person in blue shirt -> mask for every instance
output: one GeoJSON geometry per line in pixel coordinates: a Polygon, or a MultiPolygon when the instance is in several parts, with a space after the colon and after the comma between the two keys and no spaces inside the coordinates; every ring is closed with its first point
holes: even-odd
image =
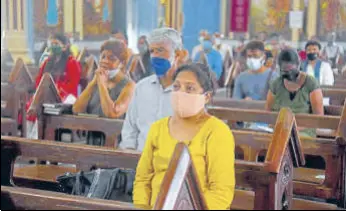
{"type": "Polygon", "coordinates": [[[242,99],[249,100],[266,100],[267,95],[269,88],[270,82],[274,79],[278,77],[277,73],[266,66],[266,56],[264,47],[264,43],[260,41],[253,41],[248,43],[245,49],[246,57],[246,61],[248,70],[242,73],[236,78],[235,85],[233,92],[233,98],[240,100],[242,99]]]}
{"type": "Polygon", "coordinates": [[[195,62],[200,62],[201,60],[201,58],[205,57],[208,65],[215,75],[216,79],[218,80],[221,78],[223,69],[223,63],[222,56],[218,51],[213,48],[213,44],[210,35],[207,35],[202,42],[203,51],[198,52],[193,60],[195,62]]]}
{"type": "MultiPolygon", "coordinates": [[[[246,63],[247,67],[247,71],[243,72],[236,78],[235,85],[233,92],[233,98],[239,100],[244,100],[265,101],[270,87],[270,83],[279,76],[277,72],[269,67],[266,66],[267,57],[266,55],[264,43],[260,41],[251,41],[246,45],[245,49],[246,63]]],[[[238,123],[238,127],[243,127],[249,129],[263,131],[272,132],[272,129],[268,127],[268,124],[260,122],[254,123],[238,123]]]]}

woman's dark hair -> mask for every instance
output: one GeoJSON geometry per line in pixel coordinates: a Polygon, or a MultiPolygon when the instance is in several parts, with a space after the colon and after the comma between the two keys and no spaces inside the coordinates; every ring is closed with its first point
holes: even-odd
{"type": "Polygon", "coordinates": [[[207,65],[200,63],[192,63],[190,64],[186,64],[179,67],[175,73],[173,77],[174,81],[180,73],[185,72],[187,71],[192,72],[196,75],[198,81],[203,89],[205,93],[210,91],[213,95],[215,93],[216,87],[214,81],[216,81],[215,75],[213,74],[211,70],[207,65]]]}
{"type": "Polygon", "coordinates": [[[114,55],[119,59],[121,63],[125,64],[127,60],[128,55],[127,54],[127,49],[124,43],[120,40],[116,40],[118,39],[114,40],[109,40],[105,42],[104,43],[101,47],[100,52],[102,55],[103,51],[105,51],[107,50],[112,52],[113,54],[114,55]]]}
{"type": "Polygon", "coordinates": [[[296,50],[291,48],[285,48],[287,49],[283,49],[278,56],[278,63],[281,68],[282,61],[283,62],[285,62],[294,63],[298,65],[300,64],[300,58],[296,50]]]}
{"type": "Polygon", "coordinates": [[[69,41],[66,36],[62,35],[64,34],[56,33],[58,34],[54,34],[50,39],[55,39],[60,41],[66,48],[66,50],[62,52],[62,54],[60,59],[56,64],[56,56],[54,55],[50,56],[45,67],[44,72],[46,72],[50,73],[53,77],[54,78],[60,77],[64,74],[67,64],[67,62],[69,58],[71,55],[69,43],[69,41]]]}
{"type": "Polygon", "coordinates": [[[254,40],[254,41],[249,42],[246,46],[245,50],[247,51],[248,50],[259,50],[264,52],[265,51],[265,47],[263,42],[261,41],[254,40]]]}
{"type": "Polygon", "coordinates": [[[313,40],[310,40],[310,42],[309,40],[305,46],[305,50],[308,50],[306,49],[310,46],[318,46],[319,50],[323,49],[322,48],[321,44],[317,41],[313,40]]]}

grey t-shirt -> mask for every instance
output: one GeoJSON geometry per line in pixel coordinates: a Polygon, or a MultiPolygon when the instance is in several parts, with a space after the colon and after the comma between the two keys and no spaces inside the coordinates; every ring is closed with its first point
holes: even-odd
{"type": "MultiPolygon", "coordinates": [[[[100,95],[98,87],[95,87],[93,91],[91,99],[90,99],[86,110],[88,114],[92,114],[97,115],[100,117],[105,117],[104,113],[101,106],[100,95]]],[[[118,83],[117,84],[115,87],[109,90],[109,94],[112,100],[112,101],[116,101],[121,93],[124,87],[129,83],[129,80],[126,76],[123,80],[118,83]]]]}
{"type": "MultiPolygon", "coordinates": [[[[268,79],[270,77],[271,71],[270,69],[267,70],[261,73],[257,74],[247,71],[242,73],[236,78],[235,85],[233,92],[233,98],[236,99],[240,100],[241,99],[245,99],[246,97],[250,97],[254,100],[266,100],[266,93],[264,92],[268,92],[269,88],[268,79]]],[[[273,71],[269,83],[275,79],[279,76],[277,72],[273,71]]]]}

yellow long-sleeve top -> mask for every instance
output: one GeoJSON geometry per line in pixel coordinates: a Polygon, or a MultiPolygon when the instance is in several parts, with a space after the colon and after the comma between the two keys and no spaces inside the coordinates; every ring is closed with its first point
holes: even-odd
{"type": "MultiPolygon", "coordinates": [[[[230,130],[226,124],[215,117],[210,117],[193,139],[185,142],[188,146],[191,154],[192,160],[195,166],[200,184],[206,200],[208,208],[212,210],[224,210],[229,209],[234,196],[235,184],[235,169],[234,165],[235,157],[235,147],[234,138],[230,130]]],[[[153,124],[149,132],[145,147],[137,167],[137,171],[134,186],[134,205],[154,206],[160,190],[160,187],[168,167],[176,145],[179,142],[170,135],[168,124],[170,118],[168,117],[153,124]]]]}

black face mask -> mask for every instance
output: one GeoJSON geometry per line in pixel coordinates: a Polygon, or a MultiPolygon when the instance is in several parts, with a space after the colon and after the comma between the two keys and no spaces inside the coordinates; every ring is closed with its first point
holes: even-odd
{"type": "Polygon", "coordinates": [[[313,61],[317,59],[318,58],[318,54],[316,53],[310,53],[306,55],[308,56],[307,57],[309,61],[313,61]]]}
{"type": "Polygon", "coordinates": [[[295,70],[285,71],[281,71],[281,75],[283,79],[287,79],[289,81],[295,82],[297,79],[299,75],[299,70],[293,69],[295,70]]]}

